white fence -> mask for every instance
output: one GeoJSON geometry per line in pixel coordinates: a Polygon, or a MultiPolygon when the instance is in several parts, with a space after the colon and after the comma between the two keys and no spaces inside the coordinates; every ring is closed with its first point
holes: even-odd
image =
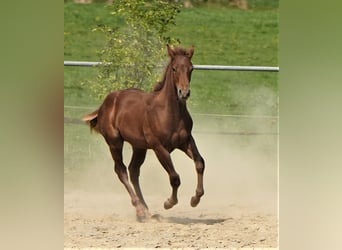
{"type": "MultiPolygon", "coordinates": [[[[216,65],[193,65],[194,70],[220,70],[241,71],[256,71],[275,72],[279,72],[279,67],[263,66],[236,66],[216,65]]],[[[87,67],[96,66],[102,64],[101,62],[83,61],[64,61],[64,66],[83,66],[87,67]]]]}

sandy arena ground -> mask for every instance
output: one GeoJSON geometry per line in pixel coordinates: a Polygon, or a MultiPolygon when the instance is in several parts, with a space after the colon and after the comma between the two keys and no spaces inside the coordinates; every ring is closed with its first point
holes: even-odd
{"type": "MultiPolygon", "coordinates": [[[[272,141],[264,137],[259,137],[246,146],[237,147],[234,143],[234,137],[221,138],[222,136],[198,136],[198,146],[206,162],[204,181],[205,193],[196,209],[190,206],[190,198],[194,194],[197,180],[193,163],[181,152],[173,152],[172,157],[175,167],[181,178],[181,185],[179,189],[178,205],[169,210],[165,210],[162,205],[171,193],[168,177],[153,153],[148,153],[146,160],[142,168],[140,177],[142,190],[152,215],[157,214],[161,220],[153,220],[143,223],[136,222],[135,211],[125,190],[113,172],[113,163],[106,147],[101,161],[87,168],[87,172],[78,177],[77,185],[65,185],[64,208],[64,248],[207,248],[278,248],[277,184],[277,161],[276,150],[266,153],[260,149],[272,141]]],[[[270,144],[271,150],[274,144],[270,144]]]]}
{"type": "Polygon", "coordinates": [[[251,208],[233,205],[207,208],[191,208],[189,204],[183,206],[179,204],[174,208],[167,211],[162,208],[164,199],[160,197],[147,197],[154,203],[150,203],[150,207],[159,208],[155,213],[150,209],[153,214],[160,214],[160,221],[154,220],[143,223],[136,222],[133,207],[127,206],[129,202],[128,196],[121,195],[117,196],[109,193],[105,194],[81,192],[67,192],[65,196],[65,215],[64,219],[65,247],[85,247],[118,248],[125,247],[168,248],[200,248],[213,247],[217,248],[240,247],[277,247],[277,219],[276,215],[251,208]]]}

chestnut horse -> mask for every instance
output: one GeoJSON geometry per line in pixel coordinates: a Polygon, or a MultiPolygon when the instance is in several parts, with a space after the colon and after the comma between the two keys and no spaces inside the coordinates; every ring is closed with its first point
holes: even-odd
{"type": "Polygon", "coordinates": [[[136,209],[137,218],[141,220],[149,218],[148,206],[144,200],[139,183],[140,168],[145,159],[147,149],[152,149],[163,167],[168,174],[172,190],[171,197],[165,201],[164,208],[169,209],[177,204],[177,191],[180,184],[180,178],[173,165],[170,154],[175,148],[183,151],[194,161],[198,178],[195,195],[191,199],[191,206],[196,207],[204,193],[203,186],[204,161],[199,152],[191,133],[193,122],[186,105],[186,101],[190,95],[190,83],[193,66],[191,61],[194,51],[193,47],[187,51],[182,48],[173,48],[166,46],[171,60],[166,68],[163,80],[156,85],[153,92],[149,93],[134,88],[111,92],[105,99],[100,108],[82,119],[89,124],[91,128],[100,133],[104,138],[109,147],[113,159],[115,172],[129,193],[133,205],[136,209]],[[132,158],[128,168],[133,189],[129,181],[127,169],[123,162],[122,150],[124,141],[130,142],[133,150],[132,158]]]}

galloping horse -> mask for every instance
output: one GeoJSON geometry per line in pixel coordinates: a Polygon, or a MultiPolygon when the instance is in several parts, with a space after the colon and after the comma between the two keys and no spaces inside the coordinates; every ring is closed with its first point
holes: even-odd
{"type": "Polygon", "coordinates": [[[193,124],[192,119],[186,107],[186,101],[190,95],[190,83],[193,66],[191,61],[194,51],[192,46],[188,51],[182,48],[173,48],[166,46],[171,60],[167,66],[162,81],[156,84],[153,92],[147,93],[135,88],[111,92],[105,99],[102,105],[94,112],[85,116],[83,120],[89,123],[90,127],[102,135],[109,147],[114,163],[114,170],[130,195],[132,203],[135,208],[138,220],[142,220],[150,217],[147,204],[144,200],[139,183],[140,168],[145,159],[147,149],[152,149],[163,167],[168,174],[172,190],[171,197],[164,202],[164,208],[169,209],[177,204],[177,191],[180,184],[180,178],[173,165],[170,154],[175,149],[179,149],[186,153],[195,163],[198,180],[195,194],[191,199],[191,207],[197,206],[204,192],[203,185],[204,161],[198,150],[191,133],[193,124]],[[123,162],[122,151],[124,141],[130,142],[133,150],[132,158],[128,168],[130,180],[134,188],[130,184],[126,167],[123,162]]]}

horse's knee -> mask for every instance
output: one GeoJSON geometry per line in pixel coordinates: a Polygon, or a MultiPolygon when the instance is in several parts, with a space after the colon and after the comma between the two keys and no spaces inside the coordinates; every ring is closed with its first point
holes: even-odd
{"type": "Polygon", "coordinates": [[[175,174],[170,176],[170,181],[171,185],[173,188],[177,188],[179,187],[181,183],[180,178],[178,174],[175,174]]]}
{"type": "Polygon", "coordinates": [[[196,170],[198,174],[203,174],[204,172],[205,167],[205,163],[203,158],[200,158],[196,163],[196,170]]]}
{"type": "Polygon", "coordinates": [[[118,177],[122,182],[127,180],[128,178],[128,176],[127,171],[125,166],[121,164],[117,164],[117,162],[114,167],[114,171],[117,175],[118,177]]]}

